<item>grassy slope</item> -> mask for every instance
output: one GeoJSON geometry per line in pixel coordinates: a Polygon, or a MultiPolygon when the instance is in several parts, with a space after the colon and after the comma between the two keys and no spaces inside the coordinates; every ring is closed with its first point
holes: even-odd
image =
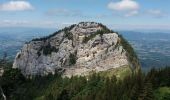
{"type": "Polygon", "coordinates": [[[118,78],[122,79],[126,76],[131,74],[132,72],[129,66],[122,66],[122,67],[110,69],[110,70],[101,72],[99,73],[101,76],[108,77],[112,77],[110,76],[114,75],[118,78]]]}
{"type": "Polygon", "coordinates": [[[155,99],[158,100],[170,100],[170,87],[162,87],[158,88],[158,89],[154,91],[155,99]]]}

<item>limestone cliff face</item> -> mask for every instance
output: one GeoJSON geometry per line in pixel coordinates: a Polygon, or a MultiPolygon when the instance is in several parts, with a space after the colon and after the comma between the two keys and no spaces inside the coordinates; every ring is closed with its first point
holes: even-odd
{"type": "Polygon", "coordinates": [[[25,76],[44,75],[51,73],[53,74],[58,72],[62,72],[63,76],[82,75],[86,75],[93,71],[97,72],[101,71],[105,71],[111,69],[124,66],[125,65],[133,66],[133,65],[129,60],[127,54],[128,53],[120,43],[121,39],[118,34],[110,30],[103,25],[98,23],[92,22],[81,22],[81,23],[74,25],[71,26],[61,30],[47,37],[42,38],[33,40],[28,43],[25,44],[21,50],[17,54],[13,64],[13,68],[19,68],[25,76]]]}

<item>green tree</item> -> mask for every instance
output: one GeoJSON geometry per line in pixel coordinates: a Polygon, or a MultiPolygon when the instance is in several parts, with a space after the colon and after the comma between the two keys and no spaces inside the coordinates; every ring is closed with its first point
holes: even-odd
{"type": "Polygon", "coordinates": [[[69,58],[69,65],[73,65],[77,63],[76,62],[77,59],[75,54],[70,53],[69,58]]]}

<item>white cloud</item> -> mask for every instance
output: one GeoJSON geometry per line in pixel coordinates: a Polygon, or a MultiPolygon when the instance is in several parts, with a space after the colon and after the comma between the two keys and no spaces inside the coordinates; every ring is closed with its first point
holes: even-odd
{"type": "Polygon", "coordinates": [[[9,1],[9,2],[1,4],[0,5],[0,11],[20,11],[31,10],[35,9],[33,7],[29,2],[25,1],[9,1]]]}
{"type": "Polygon", "coordinates": [[[112,10],[123,11],[136,10],[140,9],[139,8],[139,4],[135,1],[131,0],[122,0],[118,2],[111,2],[108,4],[108,8],[112,10]]]}

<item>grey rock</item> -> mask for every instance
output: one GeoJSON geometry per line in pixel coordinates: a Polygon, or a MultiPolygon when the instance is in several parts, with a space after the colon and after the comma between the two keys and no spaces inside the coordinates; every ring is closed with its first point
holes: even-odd
{"type": "Polygon", "coordinates": [[[4,72],[4,69],[2,68],[0,68],[0,76],[2,76],[4,72]]]}
{"type": "Polygon", "coordinates": [[[29,76],[42,75],[42,76],[47,75],[50,73],[54,74],[60,72],[62,72],[63,77],[64,76],[68,76],[68,77],[76,75],[87,75],[92,71],[98,72],[101,71],[105,71],[114,68],[120,67],[126,65],[130,65],[132,64],[128,61],[128,57],[126,55],[126,51],[123,47],[118,41],[120,40],[118,34],[113,32],[105,33],[102,35],[98,34],[92,38],[90,39],[85,43],[83,41],[85,37],[89,37],[91,34],[95,34],[98,30],[103,30],[103,26],[97,23],[91,22],[83,22],[76,25],[67,31],[72,37],[70,40],[66,35],[66,31],[63,30],[59,32],[53,36],[43,40],[40,39],[35,41],[31,41],[23,46],[23,47],[17,54],[13,64],[13,68],[19,68],[25,76],[29,76]],[[44,54],[45,49],[49,50],[47,49],[51,48],[55,50],[51,50],[49,54],[44,54]],[[76,60],[75,64],[70,64],[71,60],[76,60]],[[74,56],[73,58],[69,58],[72,53],[74,56]]]}

